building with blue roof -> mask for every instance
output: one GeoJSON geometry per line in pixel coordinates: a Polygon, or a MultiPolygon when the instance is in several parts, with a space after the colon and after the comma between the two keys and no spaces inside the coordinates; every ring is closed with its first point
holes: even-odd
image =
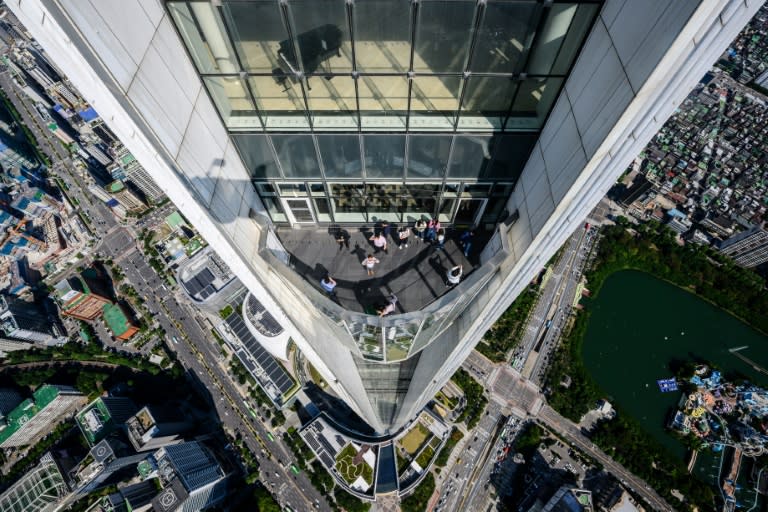
{"type": "Polygon", "coordinates": [[[98,118],[99,116],[95,110],[91,107],[84,110],[78,111],[79,116],[86,122],[92,121],[98,118]]]}

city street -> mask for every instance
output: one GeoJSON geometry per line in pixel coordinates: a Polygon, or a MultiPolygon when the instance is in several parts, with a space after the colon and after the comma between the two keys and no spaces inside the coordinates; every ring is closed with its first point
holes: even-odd
{"type": "Polygon", "coordinates": [[[591,457],[603,466],[606,471],[618,478],[627,489],[638,495],[656,511],[673,511],[674,509],[646,483],[607,455],[582,434],[580,428],[569,420],[561,416],[549,406],[544,406],[537,416],[537,420],[546,427],[564,437],[574,447],[591,457]]]}
{"type": "Polygon", "coordinates": [[[476,427],[469,433],[465,432],[465,436],[462,440],[454,449],[446,466],[439,476],[437,482],[440,487],[440,494],[437,501],[435,512],[454,510],[475,510],[464,506],[466,490],[472,488],[472,482],[476,480],[475,472],[480,466],[482,461],[491,454],[490,448],[497,433],[499,423],[502,419],[502,404],[492,400],[488,405],[484,415],[476,427]]]}
{"type": "MultiPolygon", "coordinates": [[[[217,362],[221,356],[211,334],[203,331],[194,319],[193,306],[186,304],[186,295],[172,293],[163,278],[158,276],[139,249],[130,227],[122,226],[117,222],[109,209],[94,197],[68,165],[60,165],[58,177],[69,187],[67,192],[87,214],[98,243],[90,252],[95,253],[100,251],[115,261],[125,275],[125,283],[132,285],[143,299],[149,312],[167,334],[167,346],[176,356],[204,396],[209,395],[212,403],[225,430],[242,435],[248,447],[256,456],[260,464],[260,479],[282,505],[299,510],[319,509],[328,510],[329,506],[303,472],[295,476],[290,470],[293,455],[276,432],[273,441],[268,440],[267,433],[272,430],[247,414],[246,403],[227,372],[217,362]]],[[[152,230],[154,223],[160,223],[167,213],[164,208],[138,222],[152,230]]],[[[109,346],[122,350],[127,350],[112,343],[107,332],[97,324],[96,331],[109,346]]],[[[69,269],[56,278],[61,279],[75,270],[69,269]]],[[[93,260],[90,255],[81,262],[85,266],[93,260]]],[[[146,354],[151,347],[146,345],[141,351],[146,354]]]]}

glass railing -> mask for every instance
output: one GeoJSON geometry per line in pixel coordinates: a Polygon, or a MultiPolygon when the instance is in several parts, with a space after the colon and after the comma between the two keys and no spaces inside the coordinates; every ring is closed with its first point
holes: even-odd
{"type": "Polygon", "coordinates": [[[502,264],[508,261],[510,253],[506,237],[497,232],[494,236],[497,250],[484,264],[467,275],[461,283],[420,310],[406,313],[381,317],[349,310],[330,300],[324,292],[313,286],[285,262],[285,250],[277,246],[277,237],[267,235],[271,229],[266,220],[261,218],[254,218],[261,234],[258,244],[257,255],[264,261],[267,272],[259,272],[260,276],[271,281],[264,283],[292,321],[304,334],[313,333],[318,336],[320,327],[316,322],[315,314],[321,314],[332,322],[322,322],[331,328],[336,338],[366,360],[387,363],[401,361],[411,356],[439,337],[448,327],[457,328],[459,340],[479,317],[501,284],[504,273],[499,271],[502,264]]]}

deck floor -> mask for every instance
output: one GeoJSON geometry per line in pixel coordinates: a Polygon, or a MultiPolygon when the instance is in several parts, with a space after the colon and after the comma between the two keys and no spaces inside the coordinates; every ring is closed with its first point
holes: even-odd
{"type": "Polygon", "coordinates": [[[464,277],[474,268],[470,261],[482,247],[478,239],[474,240],[469,259],[465,258],[456,239],[461,233],[448,232],[444,249],[440,250],[430,243],[419,241],[412,235],[407,248],[399,249],[395,239],[397,235],[394,229],[388,241],[388,253],[377,252],[369,238],[373,233],[371,229],[345,228],[349,235],[347,244],[341,249],[333,233],[327,230],[293,229],[280,228],[277,233],[286,250],[292,255],[291,263],[299,274],[319,289],[322,277],[328,272],[337,282],[336,293],[338,303],[347,309],[372,314],[376,314],[376,308],[386,304],[388,296],[393,292],[398,298],[398,314],[421,309],[449,290],[446,284],[446,272],[455,265],[463,265],[464,277]],[[369,278],[362,262],[370,252],[381,261],[375,268],[375,275],[369,278]]]}

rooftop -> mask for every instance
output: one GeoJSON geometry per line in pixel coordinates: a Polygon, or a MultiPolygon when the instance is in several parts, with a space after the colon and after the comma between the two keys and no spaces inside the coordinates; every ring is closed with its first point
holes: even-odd
{"type": "Polygon", "coordinates": [[[174,229],[181,225],[186,225],[186,223],[178,211],[174,211],[174,212],[166,217],[165,221],[171,229],[174,229]]]}
{"type": "Polygon", "coordinates": [[[84,409],[77,414],[75,418],[80,428],[90,445],[94,444],[104,436],[101,435],[108,424],[111,426],[111,414],[101,398],[97,398],[84,409]]]}
{"type": "Polygon", "coordinates": [[[59,389],[55,386],[44,384],[33,393],[33,400],[27,399],[22,402],[7,415],[7,426],[0,431],[0,443],[4,442],[23,427],[28,421],[55,400],[59,393],[59,389]]]}
{"type": "Polygon", "coordinates": [[[236,278],[226,264],[209,246],[194,257],[183,264],[178,271],[178,279],[189,296],[194,300],[201,302],[206,301],[223,289],[236,278]]]}
{"type": "Polygon", "coordinates": [[[377,255],[370,239],[373,233],[371,228],[347,228],[348,242],[341,248],[336,241],[335,233],[324,230],[278,228],[277,234],[284,247],[291,255],[290,265],[316,288],[320,289],[320,281],[327,272],[337,282],[336,291],[337,302],[346,309],[375,315],[377,307],[385,305],[389,296],[394,293],[398,299],[396,314],[420,310],[450,290],[446,285],[446,272],[456,265],[463,265],[464,278],[472,271],[476,256],[482,249],[488,239],[483,233],[476,232],[469,258],[464,257],[458,238],[463,231],[447,230],[445,249],[440,251],[435,245],[418,241],[415,236],[410,235],[408,247],[398,249],[396,226],[392,225],[392,235],[388,240],[388,255],[380,251],[377,255]],[[375,276],[368,278],[362,262],[370,252],[381,262],[375,266],[375,276]]]}
{"type": "Polygon", "coordinates": [[[116,337],[120,337],[128,334],[126,334],[132,326],[122,309],[117,305],[110,304],[108,303],[103,306],[104,319],[112,333],[114,333],[116,337]]]}
{"type": "Polygon", "coordinates": [[[115,193],[125,189],[125,185],[121,182],[117,180],[107,185],[107,190],[112,193],[115,193]]]}

